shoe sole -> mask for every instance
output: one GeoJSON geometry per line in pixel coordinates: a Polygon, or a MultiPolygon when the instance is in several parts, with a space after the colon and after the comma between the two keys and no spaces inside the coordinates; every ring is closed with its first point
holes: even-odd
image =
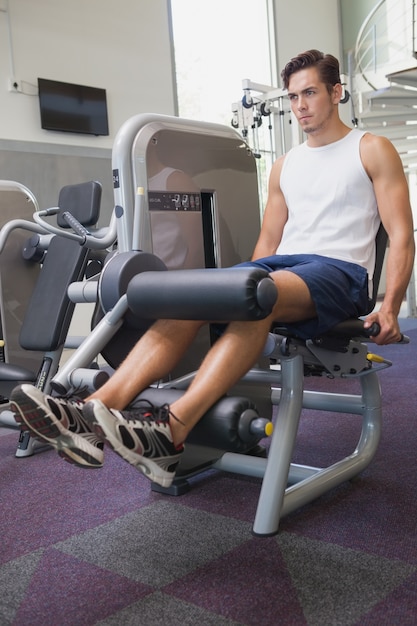
{"type": "Polygon", "coordinates": [[[166,472],[155,462],[151,459],[141,456],[125,447],[120,441],[114,433],[113,424],[107,424],[108,418],[108,410],[98,401],[94,400],[87,402],[83,410],[83,414],[90,427],[94,430],[95,434],[104,441],[121,457],[145,475],[150,480],[166,488],[170,488],[176,473],[166,472]]]}
{"type": "Polygon", "coordinates": [[[28,392],[23,391],[22,388],[17,388],[11,393],[10,404],[16,420],[23,428],[28,430],[37,437],[51,445],[65,461],[83,468],[101,468],[103,463],[94,456],[98,449],[76,433],[67,434],[67,431],[56,418],[47,406],[35,398],[31,398],[28,392]],[[91,448],[94,448],[94,453],[90,452],[91,448]]]}

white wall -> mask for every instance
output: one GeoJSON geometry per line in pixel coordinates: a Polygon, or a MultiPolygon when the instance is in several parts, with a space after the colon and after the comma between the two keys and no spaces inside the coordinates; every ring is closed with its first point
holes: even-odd
{"type": "Polygon", "coordinates": [[[306,50],[314,48],[341,58],[342,47],[341,42],[339,14],[339,4],[338,0],[286,0],[274,0],[275,10],[275,20],[277,36],[277,50],[278,66],[280,70],[290,58],[306,50]]]}
{"type": "Polygon", "coordinates": [[[167,0],[70,0],[0,0],[0,139],[5,139],[107,148],[112,146],[115,134],[125,120],[138,113],[151,111],[157,113],[174,114],[175,108],[167,0]],[[57,133],[41,129],[37,91],[37,77],[98,87],[107,89],[110,137],[94,137],[57,133]],[[14,66],[15,78],[22,82],[24,93],[9,93],[8,82],[12,72],[14,66]]]}

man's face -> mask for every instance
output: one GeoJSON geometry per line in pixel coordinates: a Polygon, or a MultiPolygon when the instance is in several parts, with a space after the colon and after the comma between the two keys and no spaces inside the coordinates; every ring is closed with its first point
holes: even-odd
{"type": "Polygon", "coordinates": [[[299,123],[303,131],[308,134],[312,134],[317,133],[326,128],[329,121],[335,113],[340,98],[338,92],[338,86],[334,86],[332,94],[329,94],[326,86],[321,80],[316,68],[307,68],[298,71],[290,76],[288,88],[288,95],[291,104],[291,108],[299,123]]]}

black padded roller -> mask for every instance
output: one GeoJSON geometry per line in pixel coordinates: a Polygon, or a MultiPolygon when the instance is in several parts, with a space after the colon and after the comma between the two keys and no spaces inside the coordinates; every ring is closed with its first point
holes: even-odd
{"type": "MultiPolygon", "coordinates": [[[[250,433],[249,425],[241,423],[255,420],[259,417],[256,407],[250,399],[242,396],[224,396],[209,409],[188,435],[186,443],[200,445],[240,453],[248,452],[264,437],[266,433],[250,433]]],[[[141,393],[132,404],[131,409],[140,406],[140,400],[146,399],[156,406],[173,403],[184,394],[183,390],[164,388],[160,389],[154,388],[148,388],[141,393]]]]}
{"type": "Polygon", "coordinates": [[[361,319],[349,319],[339,323],[327,332],[326,335],[345,337],[361,337],[365,338],[379,335],[380,329],[379,324],[375,323],[369,328],[365,328],[361,319]]]}
{"type": "Polygon", "coordinates": [[[144,272],[132,278],[127,289],[128,306],[134,314],[143,319],[180,319],[216,321],[246,321],[263,319],[270,314],[277,298],[277,289],[267,271],[258,268],[238,267],[234,268],[178,270],[163,272],[144,272]]]}

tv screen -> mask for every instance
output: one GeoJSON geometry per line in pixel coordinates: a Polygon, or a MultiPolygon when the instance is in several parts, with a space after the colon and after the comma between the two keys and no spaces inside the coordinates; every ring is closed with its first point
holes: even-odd
{"type": "Polygon", "coordinates": [[[39,99],[41,120],[41,128],[48,130],[70,132],[97,135],[109,135],[106,92],[104,89],[38,78],[39,99]]]}

